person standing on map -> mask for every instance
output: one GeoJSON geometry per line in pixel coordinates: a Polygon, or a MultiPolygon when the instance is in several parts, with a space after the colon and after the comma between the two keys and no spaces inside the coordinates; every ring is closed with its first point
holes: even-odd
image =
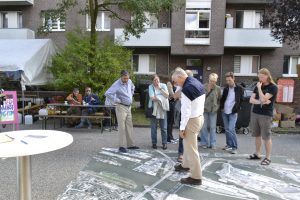
{"type": "Polygon", "coordinates": [[[182,88],[181,93],[181,114],[180,131],[180,135],[183,139],[183,146],[184,148],[182,164],[175,165],[175,171],[182,172],[187,171],[191,171],[191,177],[183,178],[179,181],[183,184],[202,185],[202,176],[201,165],[199,156],[198,147],[197,137],[203,125],[204,121],[203,113],[204,113],[205,94],[205,90],[202,84],[198,80],[193,77],[189,77],[185,71],[180,68],[176,68],[172,76],[174,83],[182,88]]]}
{"type": "Polygon", "coordinates": [[[271,133],[271,127],[273,114],[274,104],[278,90],[276,85],[272,78],[269,69],[263,68],[259,70],[258,77],[259,81],[254,89],[252,96],[251,94],[250,102],[253,106],[251,116],[251,120],[250,122],[252,130],[252,136],[255,137],[256,152],[248,157],[248,159],[253,160],[261,160],[261,152],[262,140],[264,141],[266,152],[266,157],[262,160],[261,165],[269,165],[271,162],[271,158],[270,160],[272,146],[271,133]]]}
{"type": "Polygon", "coordinates": [[[123,153],[127,153],[126,145],[128,149],[139,149],[139,147],[133,145],[132,135],[133,131],[132,117],[131,110],[131,105],[133,101],[133,96],[135,87],[133,83],[129,77],[129,72],[125,70],[121,70],[121,78],[114,82],[112,86],[106,91],[105,95],[116,107],[116,114],[118,123],[119,141],[119,152],[123,153]]]}

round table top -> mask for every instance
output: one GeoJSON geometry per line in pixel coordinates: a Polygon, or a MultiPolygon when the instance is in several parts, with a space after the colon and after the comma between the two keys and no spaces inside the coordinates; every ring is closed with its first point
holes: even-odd
{"type": "Polygon", "coordinates": [[[0,143],[0,157],[4,158],[7,157],[15,157],[32,155],[44,153],[60,149],[69,145],[73,142],[73,136],[65,132],[60,131],[46,130],[22,130],[20,131],[16,131],[6,132],[0,133],[0,135],[7,135],[8,137],[15,138],[10,142],[0,143]]]}

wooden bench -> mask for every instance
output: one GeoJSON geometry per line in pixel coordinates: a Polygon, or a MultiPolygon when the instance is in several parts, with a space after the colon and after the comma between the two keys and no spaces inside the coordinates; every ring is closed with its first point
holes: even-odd
{"type": "Polygon", "coordinates": [[[25,106],[23,110],[23,108],[19,108],[18,111],[18,112],[22,112],[25,111],[23,112],[27,111],[27,112],[35,110],[39,110],[41,106],[42,105],[34,105],[32,106],[28,107],[30,106],[25,106]]]}
{"type": "MultiPolygon", "coordinates": [[[[100,124],[101,132],[102,134],[104,129],[103,122],[104,119],[109,119],[111,123],[111,116],[105,116],[104,113],[94,113],[96,114],[86,116],[76,115],[42,115],[35,115],[33,116],[38,117],[43,120],[42,127],[42,129],[47,129],[47,121],[50,117],[51,118],[61,119],[61,128],[62,126],[62,120],[68,118],[85,118],[99,120],[100,124]]],[[[111,129],[111,124],[110,125],[110,131],[111,129]]]]}

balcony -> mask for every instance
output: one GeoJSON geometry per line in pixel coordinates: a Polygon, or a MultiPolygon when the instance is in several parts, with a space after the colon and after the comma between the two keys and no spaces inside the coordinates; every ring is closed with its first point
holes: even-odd
{"type": "Polygon", "coordinates": [[[35,35],[34,31],[33,31],[29,29],[21,29],[15,28],[17,29],[0,29],[0,39],[35,39],[35,35]]]}
{"type": "Polygon", "coordinates": [[[278,48],[283,46],[279,42],[274,40],[275,39],[271,36],[271,32],[270,29],[248,29],[242,28],[244,29],[238,28],[240,29],[225,29],[224,46],[227,47],[235,47],[244,48],[242,47],[249,48],[278,48]]]}
{"type": "Polygon", "coordinates": [[[171,45],[171,29],[169,28],[159,28],[155,29],[149,29],[144,33],[142,33],[140,38],[137,38],[133,36],[130,36],[129,40],[125,40],[123,30],[125,29],[115,29],[115,35],[114,37],[115,41],[119,41],[121,42],[123,46],[132,47],[170,47],[171,45]]]}
{"type": "Polygon", "coordinates": [[[6,6],[10,5],[8,6],[15,5],[32,5],[34,4],[34,0],[22,0],[24,1],[20,0],[0,0],[0,6],[6,6]]]}

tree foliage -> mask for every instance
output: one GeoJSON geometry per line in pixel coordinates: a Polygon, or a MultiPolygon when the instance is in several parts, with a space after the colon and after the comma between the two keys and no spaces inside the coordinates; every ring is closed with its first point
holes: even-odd
{"type": "MultiPolygon", "coordinates": [[[[124,32],[126,39],[131,35],[138,37],[140,37],[140,34],[146,31],[143,25],[151,23],[146,16],[146,12],[150,13],[154,15],[158,16],[160,12],[165,11],[175,10],[181,8],[184,4],[185,0],[86,0],[86,7],[80,9],[80,14],[89,14],[91,22],[90,41],[94,45],[96,41],[96,31],[95,26],[97,21],[97,17],[98,11],[106,11],[112,19],[117,19],[125,23],[124,28],[124,32]],[[128,20],[117,11],[121,10],[129,12],[133,18],[128,20]]],[[[77,5],[79,0],[62,0],[57,4],[57,8],[49,10],[52,18],[59,18],[62,16],[66,16],[66,12],[70,9],[77,5]]],[[[45,20],[45,24],[38,30],[45,33],[50,32],[49,26],[45,20]]]]}
{"type": "Polygon", "coordinates": [[[264,25],[271,25],[271,32],[275,39],[276,39],[283,43],[285,42],[289,44],[295,44],[300,42],[300,0],[274,0],[267,5],[267,10],[262,23],[264,25]]]}
{"type": "Polygon", "coordinates": [[[101,42],[98,42],[94,49],[94,59],[89,59],[88,56],[91,52],[91,45],[88,36],[80,31],[68,33],[67,38],[67,44],[64,49],[61,50],[59,54],[53,57],[52,66],[49,68],[54,77],[54,85],[56,89],[67,91],[71,91],[75,86],[82,90],[87,86],[91,86],[93,90],[97,92],[100,97],[102,97],[106,90],[110,87],[112,83],[120,77],[120,70],[125,69],[130,71],[131,67],[131,60],[132,52],[117,44],[113,43],[110,39],[106,39],[101,42]],[[92,74],[90,69],[93,68],[94,72],[92,74]]]}

